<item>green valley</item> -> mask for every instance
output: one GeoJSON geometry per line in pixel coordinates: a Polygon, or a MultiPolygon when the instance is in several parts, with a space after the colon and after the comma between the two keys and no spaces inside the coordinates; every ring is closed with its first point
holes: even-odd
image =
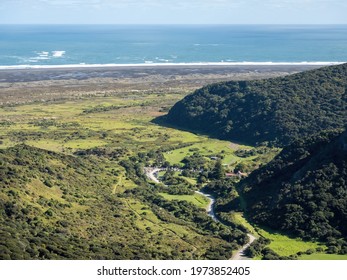
{"type": "MultiPolygon", "coordinates": [[[[211,156],[221,156],[226,164],[232,166],[245,161],[253,162],[251,168],[258,164],[255,157],[238,157],[235,153],[240,147],[229,142],[214,139],[175,129],[164,128],[151,122],[155,117],[162,114],[162,108],[170,106],[183,97],[184,93],[167,94],[141,93],[131,95],[127,93],[110,96],[91,97],[0,107],[0,186],[1,224],[0,259],[229,259],[235,249],[245,242],[245,235],[241,230],[218,224],[208,217],[205,210],[208,200],[198,194],[172,195],[160,186],[155,187],[144,175],[143,168],[147,165],[183,165],[182,159],[200,153],[206,167],[212,168],[215,163],[211,156]]],[[[184,177],[188,185],[196,183],[196,174],[184,177]]],[[[241,149],[253,149],[243,145],[241,149]]]]}
{"type": "MultiPolygon", "coordinates": [[[[345,121],[345,79],[341,73],[345,70],[345,66],[333,66],[326,74],[324,69],[269,80],[221,83],[207,86],[187,96],[190,91],[199,87],[180,80],[156,87],[149,80],[143,89],[133,88],[127,80],[115,89],[109,83],[106,90],[98,90],[98,84],[78,83],[77,87],[65,88],[62,83],[36,91],[28,85],[28,91],[22,84],[10,86],[0,100],[0,233],[0,259],[230,259],[250,238],[246,235],[250,233],[257,238],[245,252],[250,257],[256,259],[343,259],[346,254],[346,165],[343,128],[345,121]],[[319,118],[311,117],[324,125],[312,126],[309,121],[296,126],[297,116],[289,115],[296,110],[311,114],[305,108],[303,99],[308,90],[305,83],[311,80],[313,86],[323,86],[317,96],[310,92],[306,98],[311,102],[318,102],[322,108],[319,118]],[[286,85],[299,87],[300,76],[304,77],[304,90],[297,93],[287,109],[278,89],[286,85]],[[232,114],[225,111],[233,108],[240,118],[234,132],[223,135],[216,133],[232,114]],[[206,210],[211,201],[203,194],[211,194],[215,199],[213,210],[220,223],[209,216],[206,210]],[[332,84],[323,82],[332,73],[336,76],[332,84]],[[267,122],[258,129],[259,120],[266,114],[267,122]],[[325,93],[331,89],[334,98],[326,98],[325,93]],[[279,110],[281,118],[274,118],[274,108],[279,110]],[[153,170],[154,180],[149,177],[148,170],[153,170]],[[323,133],[320,128],[334,129],[323,133]],[[182,116],[179,107],[187,110],[182,116]],[[301,134],[310,138],[297,139],[301,134]],[[218,119],[223,110],[224,117],[218,119]]],[[[291,93],[286,93],[286,98],[291,99],[291,93]]]]}

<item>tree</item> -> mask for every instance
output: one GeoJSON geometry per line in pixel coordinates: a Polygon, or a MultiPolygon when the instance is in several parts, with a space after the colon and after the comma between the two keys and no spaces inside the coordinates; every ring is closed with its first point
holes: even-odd
{"type": "Polygon", "coordinates": [[[212,171],[211,175],[213,176],[210,176],[214,179],[220,180],[221,179],[225,177],[225,172],[223,167],[222,164],[221,160],[217,160],[215,166],[212,171]]]}

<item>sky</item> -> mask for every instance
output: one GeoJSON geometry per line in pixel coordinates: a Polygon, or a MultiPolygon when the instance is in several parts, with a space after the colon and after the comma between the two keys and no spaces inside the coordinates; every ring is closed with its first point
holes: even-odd
{"type": "Polygon", "coordinates": [[[347,24],[347,0],[0,0],[0,24],[347,24]]]}

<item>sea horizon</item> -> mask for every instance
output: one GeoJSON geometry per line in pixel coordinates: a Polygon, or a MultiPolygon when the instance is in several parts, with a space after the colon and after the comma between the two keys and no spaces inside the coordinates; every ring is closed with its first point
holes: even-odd
{"type": "Polygon", "coordinates": [[[332,65],[347,62],[347,25],[339,24],[310,25],[306,24],[263,24],[259,25],[247,24],[159,24],[138,25],[134,24],[39,24],[0,24],[0,69],[63,68],[89,67],[146,66],[184,66],[215,65],[219,66],[258,65],[332,65]]]}

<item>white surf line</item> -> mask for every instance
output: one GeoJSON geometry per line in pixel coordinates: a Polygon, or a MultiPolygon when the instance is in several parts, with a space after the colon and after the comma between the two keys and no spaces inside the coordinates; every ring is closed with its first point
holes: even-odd
{"type": "Polygon", "coordinates": [[[331,62],[327,62],[323,61],[319,62],[308,62],[303,62],[209,62],[175,63],[157,63],[119,64],[75,64],[53,65],[4,65],[0,66],[0,70],[9,70],[14,69],[18,70],[25,69],[57,69],[80,68],[99,68],[122,67],[159,67],[172,66],[170,67],[179,66],[229,66],[325,66],[342,64],[347,62],[341,62],[337,61],[331,62]]]}

